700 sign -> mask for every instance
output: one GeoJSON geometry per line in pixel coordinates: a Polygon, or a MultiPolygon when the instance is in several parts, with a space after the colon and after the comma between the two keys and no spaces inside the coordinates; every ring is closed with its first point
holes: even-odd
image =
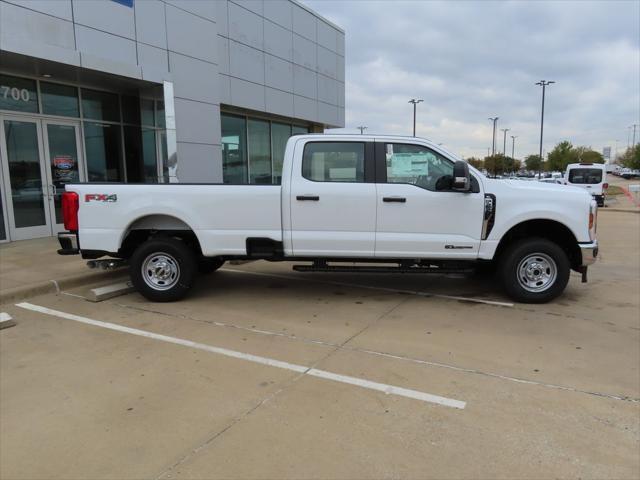
{"type": "Polygon", "coordinates": [[[0,94],[5,100],[9,97],[15,101],[20,101],[29,102],[30,98],[30,91],[24,88],[19,90],[17,87],[10,87],[5,85],[1,85],[0,88],[1,92],[0,94]]]}

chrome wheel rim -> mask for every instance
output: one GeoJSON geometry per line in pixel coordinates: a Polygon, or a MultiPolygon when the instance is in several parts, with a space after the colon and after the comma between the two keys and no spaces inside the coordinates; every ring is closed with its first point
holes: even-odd
{"type": "Polygon", "coordinates": [[[534,253],[526,257],[519,263],[517,271],[518,273],[518,281],[521,287],[527,291],[537,293],[545,291],[553,285],[557,277],[557,266],[554,260],[548,255],[541,253],[534,253]]]}
{"type": "Polygon", "coordinates": [[[178,282],[180,275],[180,268],[178,262],[171,255],[164,253],[155,253],[148,256],[142,264],[142,276],[146,284],[154,290],[163,291],[170,289],[178,282]]]}

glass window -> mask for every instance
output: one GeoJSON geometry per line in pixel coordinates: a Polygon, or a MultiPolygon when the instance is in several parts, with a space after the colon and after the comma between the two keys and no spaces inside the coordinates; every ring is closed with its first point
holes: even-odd
{"type": "Polygon", "coordinates": [[[4,124],[10,184],[11,201],[13,205],[14,220],[16,228],[39,226],[46,224],[45,207],[43,192],[38,134],[36,122],[11,121],[5,120],[4,124]]]}
{"type": "Polygon", "coordinates": [[[89,182],[112,181],[116,182],[122,180],[121,161],[121,152],[120,125],[114,125],[84,122],[84,134],[88,180],[89,182]]]}
{"type": "Polygon", "coordinates": [[[0,197],[0,240],[6,240],[6,233],[4,219],[4,209],[1,194],[0,197]]]}
{"type": "Polygon", "coordinates": [[[38,113],[38,100],[36,84],[35,80],[26,79],[4,75],[0,75],[0,109],[34,113],[38,113]]]}
{"type": "Polygon", "coordinates": [[[453,174],[453,163],[445,158],[424,146],[405,144],[386,144],[387,183],[409,183],[432,191],[449,189],[453,174]]]}
{"type": "Polygon", "coordinates": [[[116,94],[92,90],[82,89],[82,109],[84,118],[89,119],[120,122],[119,102],[116,94]]]}
{"type": "Polygon", "coordinates": [[[127,183],[157,183],[156,143],[155,134],[155,130],[149,129],[143,129],[138,126],[123,126],[124,130],[124,137],[125,155],[127,175],[127,183]]]}
{"type": "Polygon", "coordinates": [[[142,125],[147,126],[155,126],[155,121],[154,102],[152,99],[140,98],[141,108],[141,117],[142,125]]]}
{"type": "Polygon", "coordinates": [[[157,101],[156,102],[156,127],[161,128],[166,128],[165,111],[164,105],[164,101],[160,100],[159,100],[157,101]]]}
{"type": "Polygon", "coordinates": [[[307,127],[303,127],[295,125],[293,125],[292,128],[292,135],[296,135],[307,134],[309,133],[309,128],[307,127]]]}
{"type": "Polygon", "coordinates": [[[249,164],[249,183],[256,184],[272,184],[271,158],[270,131],[269,121],[248,119],[248,142],[249,164]]]}
{"type": "Polygon", "coordinates": [[[47,114],[72,117],[79,117],[79,109],[77,88],[70,86],[57,84],[53,83],[41,82],[40,86],[42,98],[42,105],[43,113],[47,114]]]}
{"type": "Polygon", "coordinates": [[[123,122],[136,125],[140,125],[141,121],[141,114],[140,101],[139,97],[133,96],[126,96],[122,95],[122,110],[123,122]]]}
{"type": "Polygon", "coordinates": [[[246,133],[246,118],[223,114],[221,118],[222,151],[223,163],[223,183],[242,184],[247,183],[247,156],[246,133]]]}
{"type": "Polygon", "coordinates": [[[348,142],[310,142],[305,145],[302,164],[303,177],[313,181],[326,182],[364,182],[364,143],[348,142]]]}
{"type": "Polygon", "coordinates": [[[273,122],[271,126],[272,140],[273,178],[273,184],[280,184],[282,177],[282,169],[286,145],[287,141],[291,135],[292,130],[290,125],[273,122]]]}
{"type": "Polygon", "coordinates": [[[599,184],[602,180],[602,170],[598,168],[579,168],[577,169],[571,169],[569,172],[569,182],[575,184],[599,184]]]}
{"type": "Polygon", "coordinates": [[[79,176],[76,137],[76,126],[55,124],[47,124],[47,141],[49,149],[49,157],[52,180],[56,188],[56,192],[54,200],[56,223],[63,223],[61,204],[61,197],[67,183],[74,183],[80,181],[79,176]]]}

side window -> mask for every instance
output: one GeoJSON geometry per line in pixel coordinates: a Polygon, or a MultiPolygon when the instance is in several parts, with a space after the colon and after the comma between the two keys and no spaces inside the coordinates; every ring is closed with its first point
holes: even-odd
{"type": "Polygon", "coordinates": [[[387,183],[409,183],[432,191],[443,190],[448,190],[447,185],[451,181],[453,173],[453,163],[425,146],[406,144],[386,144],[386,157],[387,183]]]}
{"type": "Polygon", "coordinates": [[[354,142],[310,142],[305,144],[302,163],[302,174],[305,179],[320,182],[364,182],[365,147],[364,143],[354,142]]]}

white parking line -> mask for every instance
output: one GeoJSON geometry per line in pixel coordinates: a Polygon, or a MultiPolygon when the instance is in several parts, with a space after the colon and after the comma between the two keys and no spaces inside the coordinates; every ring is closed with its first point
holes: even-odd
{"type": "Polygon", "coordinates": [[[432,297],[486,304],[495,306],[506,307],[514,307],[514,303],[480,299],[471,297],[460,296],[456,296],[411,290],[399,289],[385,287],[381,287],[345,282],[322,280],[318,280],[288,275],[248,271],[229,268],[223,268],[219,270],[235,273],[239,273],[292,280],[301,280],[309,282],[321,283],[347,287],[368,289],[373,290],[384,291],[392,293],[407,294],[426,297],[432,297]]]}
{"type": "Polygon", "coordinates": [[[339,374],[264,357],[191,341],[107,322],[100,321],[24,302],[15,305],[21,308],[86,324],[174,344],[193,348],[225,356],[292,371],[299,373],[382,392],[386,394],[390,394],[459,409],[465,409],[466,402],[436,395],[391,385],[339,374]]]}

